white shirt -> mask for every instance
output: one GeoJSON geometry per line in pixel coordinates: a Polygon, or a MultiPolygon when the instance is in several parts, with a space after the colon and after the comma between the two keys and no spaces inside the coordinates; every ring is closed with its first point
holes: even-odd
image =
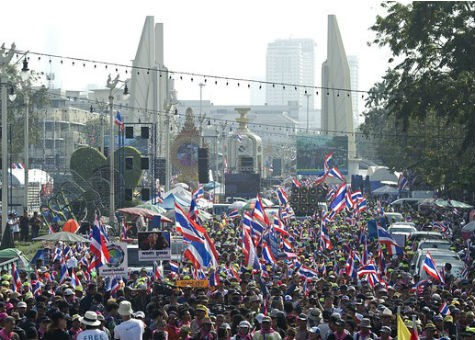
{"type": "Polygon", "coordinates": [[[142,321],[135,319],[131,319],[126,321],[125,321],[118,325],[114,329],[114,338],[118,340],[141,340],[144,332],[144,325],[142,321]]]}
{"type": "Polygon", "coordinates": [[[108,334],[103,331],[98,329],[91,329],[89,330],[85,330],[79,333],[77,336],[76,340],[109,340],[108,334]]]}

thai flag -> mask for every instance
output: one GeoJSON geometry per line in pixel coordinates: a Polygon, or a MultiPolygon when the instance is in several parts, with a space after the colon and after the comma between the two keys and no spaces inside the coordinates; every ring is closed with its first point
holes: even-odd
{"type": "Polygon", "coordinates": [[[240,213],[238,209],[236,209],[232,210],[228,215],[228,218],[233,219],[240,217],[240,213]]]}
{"type": "Polygon", "coordinates": [[[213,243],[209,236],[203,228],[204,232],[204,241],[200,242],[192,241],[187,248],[184,253],[185,258],[191,261],[195,268],[208,268],[213,266],[217,268],[219,256],[213,243]]]}
{"type": "Polygon", "coordinates": [[[204,196],[204,189],[202,185],[201,185],[193,192],[192,197],[197,200],[197,199],[205,197],[204,196]]]}
{"type": "Polygon", "coordinates": [[[284,252],[293,252],[292,243],[291,245],[290,241],[284,238],[283,237],[282,242],[284,252]]]}
{"type": "Polygon", "coordinates": [[[399,176],[398,183],[398,187],[400,191],[404,190],[407,186],[408,185],[408,181],[406,177],[402,174],[399,176]]]}
{"type": "Polygon", "coordinates": [[[22,283],[17,270],[16,265],[13,261],[12,265],[12,269],[13,287],[13,291],[20,293],[21,293],[22,283]]]}
{"type": "Polygon", "coordinates": [[[250,232],[247,230],[243,230],[243,245],[244,261],[244,265],[247,267],[252,267],[256,269],[259,269],[259,263],[257,253],[254,242],[251,237],[250,232]]]}
{"type": "Polygon", "coordinates": [[[253,219],[258,221],[257,222],[263,223],[262,224],[265,229],[266,228],[270,226],[270,223],[267,214],[265,213],[263,205],[259,195],[258,194],[255,201],[255,205],[252,214],[253,219]]]}
{"type": "Polygon", "coordinates": [[[443,316],[446,317],[444,316],[449,315],[451,314],[450,311],[449,307],[447,303],[448,302],[444,302],[440,307],[439,309],[439,313],[443,316]]]}
{"type": "Polygon", "coordinates": [[[276,263],[276,260],[271,250],[269,245],[265,245],[262,250],[262,257],[266,263],[273,265],[277,264],[276,263]]]}
{"type": "Polygon", "coordinates": [[[56,246],[54,253],[55,254],[53,258],[53,262],[57,261],[55,260],[60,260],[60,261],[64,260],[62,258],[62,252],[61,248],[57,247],[56,246]]]}
{"type": "Polygon", "coordinates": [[[429,251],[427,251],[425,259],[423,263],[423,268],[426,273],[433,278],[444,284],[445,284],[444,279],[437,269],[437,266],[429,251]]]}
{"type": "Polygon", "coordinates": [[[242,141],[242,136],[239,134],[236,135],[236,141],[237,139],[238,143],[241,143],[242,141]]]}
{"type": "Polygon", "coordinates": [[[301,188],[301,184],[296,178],[292,178],[292,181],[294,185],[298,188],[301,188]]]}
{"type": "Polygon", "coordinates": [[[380,244],[385,244],[389,255],[401,255],[404,253],[403,250],[396,242],[386,230],[380,226],[378,226],[377,229],[378,236],[378,240],[380,244]]]}
{"type": "Polygon", "coordinates": [[[203,243],[204,241],[204,236],[205,230],[195,222],[190,219],[184,212],[179,205],[175,201],[175,225],[177,232],[181,233],[188,241],[203,243]]]}
{"type": "Polygon", "coordinates": [[[60,277],[59,282],[60,284],[64,283],[66,279],[70,277],[69,274],[66,264],[62,264],[61,266],[60,273],[60,277]]]}
{"type": "Polygon", "coordinates": [[[432,224],[433,228],[440,230],[442,233],[446,233],[448,229],[448,227],[442,222],[433,222],[432,224]]]}
{"type": "Polygon", "coordinates": [[[315,271],[309,268],[301,265],[297,272],[298,275],[307,279],[310,279],[318,277],[318,272],[315,271]]]}
{"type": "Polygon", "coordinates": [[[337,167],[333,167],[333,168],[329,170],[328,175],[330,177],[336,178],[342,181],[342,182],[346,182],[345,178],[344,177],[338,169],[337,167]]]}
{"type": "Polygon", "coordinates": [[[358,206],[358,212],[362,212],[366,210],[367,208],[367,204],[366,197],[363,197],[360,201],[359,199],[358,206]]]}
{"type": "Polygon", "coordinates": [[[272,175],[273,173],[273,164],[271,163],[268,169],[269,174],[272,175]]]}
{"type": "Polygon", "coordinates": [[[356,202],[361,199],[363,198],[363,196],[360,190],[356,190],[358,191],[353,192],[351,195],[352,200],[355,202],[356,202]]]}
{"type": "Polygon", "coordinates": [[[346,270],[346,274],[351,278],[355,280],[357,276],[357,272],[355,264],[354,252],[351,249],[349,257],[345,265],[346,270]]]}
{"type": "Polygon", "coordinates": [[[79,263],[84,265],[87,269],[88,268],[90,267],[90,263],[88,259],[84,256],[80,259],[79,263]]]}
{"type": "Polygon", "coordinates": [[[110,288],[111,296],[114,297],[115,297],[120,288],[120,281],[114,276],[111,281],[110,284],[110,288]]]}
{"type": "Polygon", "coordinates": [[[468,277],[469,271],[469,267],[466,265],[461,273],[461,276],[465,279],[469,278],[468,277]]]}
{"type": "Polygon", "coordinates": [[[330,210],[337,212],[341,211],[345,206],[346,200],[346,192],[347,188],[346,187],[346,183],[341,184],[341,185],[336,192],[332,201],[330,204],[330,210]]]}
{"type": "Polygon", "coordinates": [[[170,269],[173,272],[177,274],[179,274],[179,263],[173,261],[169,261],[170,269]]]}
{"type": "Polygon", "coordinates": [[[63,256],[66,260],[70,254],[71,250],[72,249],[68,246],[64,246],[66,247],[64,248],[62,254],[63,252],[63,256]]]}
{"type": "Polygon", "coordinates": [[[363,241],[363,249],[362,260],[362,264],[364,264],[368,263],[369,259],[369,255],[367,241],[366,236],[363,241]]]}
{"type": "Polygon", "coordinates": [[[378,200],[377,203],[377,211],[379,215],[380,216],[384,216],[384,211],[380,200],[378,200]]]}
{"type": "Polygon", "coordinates": [[[330,169],[330,164],[329,164],[334,152],[333,151],[331,152],[325,156],[324,161],[324,170],[326,174],[330,169]]]}
{"type": "Polygon", "coordinates": [[[321,235],[320,235],[323,246],[324,249],[331,250],[332,248],[332,244],[325,225],[326,224],[322,223],[321,230],[321,235]]]}
{"type": "Polygon", "coordinates": [[[189,219],[196,222],[197,221],[198,213],[199,213],[198,210],[195,198],[193,197],[192,197],[188,214],[189,219]]]}
{"type": "Polygon", "coordinates": [[[375,264],[372,262],[369,263],[359,268],[358,272],[358,277],[360,278],[365,275],[372,274],[378,275],[377,274],[377,272],[375,264]]]}
{"type": "Polygon", "coordinates": [[[322,173],[318,174],[314,182],[314,185],[318,186],[318,185],[322,184],[325,180],[327,176],[327,172],[322,173]]]}
{"type": "Polygon", "coordinates": [[[34,296],[40,296],[42,292],[42,285],[40,281],[37,281],[34,286],[33,288],[33,292],[34,296]]]}
{"type": "Polygon", "coordinates": [[[77,276],[76,272],[74,269],[72,272],[71,286],[74,288],[78,286],[81,287],[82,287],[82,286],[81,282],[77,276]]]}
{"type": "Polygon", "coordinates": [[[103,265],[109,262],[110,259],[108,249],[104,238],[101,234],[98,224],[99,224],[96,217],[92,230],[92,236],[90,240],[90,249],[91,253],[96,257],[93,263],[91,263],[90,267],[95,268],[101,267],[103,265]]]}
{"type": "Polygon", "coordinates": [[[281,220],[276,216],[274,216],[274,222],[273,227],[274,231],[280,234],[285,236],[289,236],[289,234],[285,229],[285,227],[281,220]]]}
{"type": "Polygon", "coordinates": [[[415,283],[411,289],[411,292],[414,292],[419,295],[423,293],[425,288],[430,282],[431,281],[427,279],[425,280],[418,281],[416,284],[415,283]]]}
{"type": "Polygon", "coordinates": [[[348,187],[346,193],[345,198],[345,202],[346,208],[349,212],[350,211],[354,208],[355,204],[354,200],[353,202],[352,194],[350,188],[351,187],[348,187]]]}
{"type": "Polygon", "coordinates": [[[284,190],[280,187],[277,190],[277,195],[281,204],[282,205],[286,205],[289,201],[288,197],[284,190]]]}
{"type": "Polygon", "coordinates": [[[161,275],[158,263],[155,261],[153,262],[154,274],[154,280],[159,281],[162,279],[162,275],[161,275]]]}
{"type": "Polygon", "coordinates": [[[383,280],[382,282],[378,274],[372,273],[370,275],[369,273],[367,277],[369,285],[373,288],[379,283],[384,282],[383,280]]]}
{"type": "Polygon", "coordinates": [[[220,283],[220,279],[217,270],[214,269],[209,272],[209,286],[214,287],[218,286],[220,283]]]}
{"type": "Polygon", "coordinates": [[[124,131],[124,122],[122,118],[121,114],[118,110],[115,117],[115,123],[118,127],[119,125],[120,131],[124,131]]]}
{"type": "Polygon", "coordinates": [[[121,239],[123,240],[127,240],[127,235],[128,227],[127,229],[125,218],[122,219],[122,224],[121,239]]]}

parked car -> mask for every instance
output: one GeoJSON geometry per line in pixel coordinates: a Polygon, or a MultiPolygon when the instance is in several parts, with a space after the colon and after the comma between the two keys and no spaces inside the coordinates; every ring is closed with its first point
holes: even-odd
{"type": "Polygon", "coordinates": [[[448,240],[428,239],[424,240],[421,240],[418,245],[417,250],[422,250],[428,248],[432,248],[450,250],[451,244],[448,240]]]}
{"type": "Polygon", "coordinates": [[[455,277],[460,277],[464,267],[464,263],[459,256],[455,251],[442,249],[432,248],[424,248],[426,249],[419,250],[414,256],[411,262],[410,270],[413,275],[418,275],[422,278],[427,278],[425,272],[422,268],[423,263],[425,259],[427,252],[429,251],[437,266],[440,269],[444,267],[445,263],[449,263],[453,266],[452,272],[455,277]]]}
{"type": "Polygon", "coordinates": [[[386,219],[388,224],[390,224],[398,222],[404,222],[404,218],[402,214],[397,212],[385,212],[384,215],[386,219]]]}
{"type": "Polygon", "coordinates": [[[422,240],[443,240],[445,239],[443,234],[439,232],[433,231],[417,231],[413,233],[410,236],[409,240],[412,242],[418,242],[422,240]]]}

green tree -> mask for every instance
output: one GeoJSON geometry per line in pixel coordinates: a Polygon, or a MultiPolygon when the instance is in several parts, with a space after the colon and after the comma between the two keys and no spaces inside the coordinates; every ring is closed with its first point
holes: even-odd
{"type": "Polygon", "coordinates": [[[387,12],[385,17],[378,16],[372,29],[377,33],[374,43],[382,47],[389,47],[394,55],[388,62],[395,65],[387,71],[381,83],[375,85],[368,97],[365,123],[361,128],[365,136],[375,143],[375,152],[383,163],[398,171],[409,169],[416,173],[420,184],[435,188],[450,195],[460,196],[466,191],[475,192],[475,114],[474,110],[475,96],[475,26],[473,2],[414,2],[407,5],[396,3],[386,3],[382,5],[387,12]]]}
{"type": "Polygon", "coordinates": [[[33,145],[40,143],[41,132],[40,115],[49,102],[47,94],[47,88],[43,86],[35,87],[36,77],[34,76],[27,80],[22,80],[18,69],[13,65],[9,65],[6,69],[6,74],[5,78],[9,84],[8,91],[12,86],[16,97],[13,102],[9,101],[7,105],[9,129],[10,129],[11,149],[9,151],[12,162],[20,162],[24,161],[24,122],[26,110],[25,101],[25,96],[29,95],[29,143],[33,145]]]}

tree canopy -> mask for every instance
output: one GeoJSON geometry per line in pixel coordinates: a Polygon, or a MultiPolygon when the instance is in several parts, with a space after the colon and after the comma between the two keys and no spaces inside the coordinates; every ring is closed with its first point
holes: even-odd
{"type": "Polygon", "coordinates": [[[377,46],[389,48],[394,56],[388,61],[391,66],[387,71],[382,81],[371,90],[366,105],[366,121],[362,128],[363,132],[378,142],[377,152],[381,160],[394,169],[416,171],[424,183],[453,194],[467,189],[474,192],[475,161],[475,23],[473,2],[414,2],[406,5],[392,2],[381,4],[386,12],[386,16],[377,16],[375,24],[371,28],[377,33],[374,42],[377,46]]]}

